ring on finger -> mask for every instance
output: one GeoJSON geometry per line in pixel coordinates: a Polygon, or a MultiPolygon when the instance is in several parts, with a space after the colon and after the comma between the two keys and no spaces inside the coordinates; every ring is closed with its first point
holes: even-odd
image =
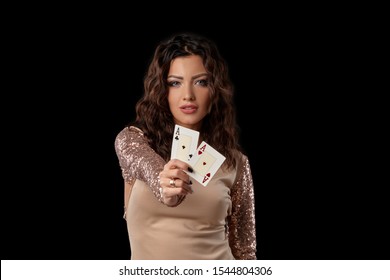
{"type": "Polygon", "coordinates": [[[172,178],[169,183],[169,185],[175,188],[176,187],[175,182],[174,178],[173,180],[172,178]]]}

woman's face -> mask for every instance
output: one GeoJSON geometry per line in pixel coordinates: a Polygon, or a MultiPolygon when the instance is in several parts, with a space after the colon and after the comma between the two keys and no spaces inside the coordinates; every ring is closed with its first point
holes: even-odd
{"type": "Polygon", "coordinates": [[[201,57],[196,55],[189,56],[175,58],[171,63],[167,79],[169,88],[168,93],[168,101],[171,113],[173,114],[175,124],[199,131],[201,127],[203,118],[208,114],[211,102],[210,91],[208,87],[208,76],[201,57]]]}

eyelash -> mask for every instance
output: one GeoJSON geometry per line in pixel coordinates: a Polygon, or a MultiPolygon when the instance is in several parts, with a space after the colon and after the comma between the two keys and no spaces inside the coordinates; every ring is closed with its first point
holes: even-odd
{"type": "MultiPolygon", "coordinates": [[[[208,85],[208,81],[205,79],[200,79],[202,80],[198,80],[194,83],[196,84],[200,83],[200,85],[206,87],[208,85]]],[[[169,81],[168,84],[168,86],[172,87],[176,87],[176,86],[181,83],[178,81],[169,81]]]]}
{"type": "Polygon", "coordinates": [[[208,81],[205,79],[200,79],[202,80],[198,80],[197,82],[201,82],[202,84],[200,85],[204,86],[207,86],[208,85],[208,81]]]}

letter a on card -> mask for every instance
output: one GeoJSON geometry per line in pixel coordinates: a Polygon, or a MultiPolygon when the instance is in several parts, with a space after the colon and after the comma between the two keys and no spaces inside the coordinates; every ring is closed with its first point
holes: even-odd
{"type": "Polygon", "coordinates": [[[199,138],[199,132],[179,125],[175,125],[172,144],[171,155],[171,159],[179,159],[187,163],[193,156],[195,154],[199,138]]]}
{"type": "Polygon", "coordinates": [[[225,157],[205,142],[203,141],[198,148],[194,157],[190,160],[189,164],[193,167],[194,172],[188,174],[191,176],[204,186],[207,186],[208,183],[218,170],[224,161],[225,157]]]}

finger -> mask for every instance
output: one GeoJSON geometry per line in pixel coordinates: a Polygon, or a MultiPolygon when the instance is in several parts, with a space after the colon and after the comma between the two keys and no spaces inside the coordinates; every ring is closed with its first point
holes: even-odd
{"type": "Polygon", "coordinates": [[[170,181],[171,179],[175,179],[180,180],[186,183],[186,184],[190,184],[191,179],[189,175],[183,171],[179,169],[171,169],[173,170],[159,172],[161,173],[159,175],[160,185],[163,186],[169,186],[170,181]]]}
{"type": "Polygon", "coordinates": [[[168,169],[176,169],[187,170],[191,172],[192,172],[192,168],[189,165],[189,164],[182,161],[178,159],[172,159],[164,166],[164,170],[168,169]]]}
{"type": "Polygon", "coordinates": [[[190,180],[190,176],[185,172],[183,170],[177,169],[173,169],[163,174],[165,175],[169,178],[173,178],[181,180],[189,184],[190,180]]]}
{"type": "MultiPolygon", "coordinates": [[[[165,189],[170,189],[174,188],[179,189],[183,189],[182,195],[183,194],[193,193],[192,185],[192,183],[191,179],[189,183],[179,179],[171,178],[164,178],[164,180],[160,182],[160,185],[165,189]]],[[[178,194],[178,191],[176,191],[172,192],[168,190],[169,194],[178,194]]]]}
{"type": "Polygon", "coordinates": [[[176,188],[176,179],[171,177],[166,177],[161,180],[160,181],[160,186],[164,187],[165,188],[176,188]]]}
{"type": "Polygon", "coordinates": [[[188,193],[193,193],[192,185],[192,181],[188,182],[178,179],[170,181],[170,185],[174,186],[176,188],[182,188],[188,193]],[[172,183],[174,184],[171,184],[172,183]]]}
{"type": "Polygon", "coordinates": [[[169,182],[169,187],[176,188],[177,187],[176,184],[176,179],[170,179],[169,182]]]}

